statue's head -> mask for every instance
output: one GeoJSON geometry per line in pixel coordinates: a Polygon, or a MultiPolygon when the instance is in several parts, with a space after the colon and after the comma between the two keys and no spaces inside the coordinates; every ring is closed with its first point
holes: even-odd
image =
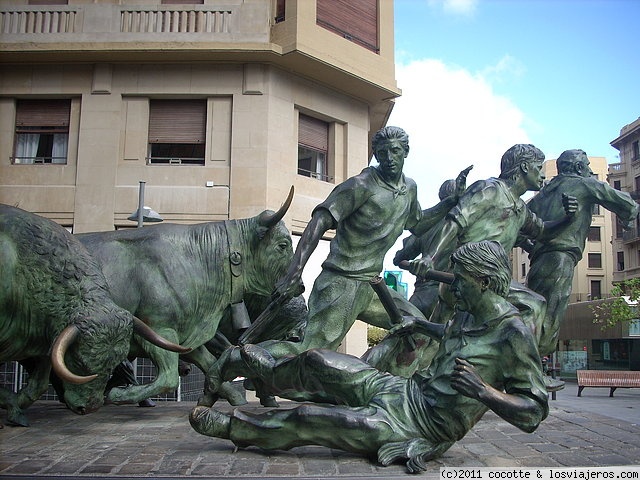
{"type": "Polygon", "coordinates": [[[438,194],[441,201],[455,194],[456,192],[456,181],[453,179],[448,179],[441,184],[438,194]]]}
{"type": "Polygon", "coordinates": [[[398,140],[407,155],[409,151],[409,138],[407,133],[402,128],[393,126],[387,126],[379,130],[378,130],[372,139],[372,151],[375,153],[377,149],[384,142],[388,142],[392,140],[398,140]]]}
{"type": "Polygon", "coordinates": [[[379,170],[382,175],[388,180],[397,180],[402,173],[405,159],[409,152],[409,142],[407,133],[399,127],[388,126],[379,130],[374,136],[372,140],[372,149],[375,156],[380,165],[379,170]]]}
{"type": "Polygon", "coordinates": [[[556,161],[557,170],[559,175],[565,174],[576,174],[585,177],[590,177],[593,173],[589,166],[590,162],[586,153],[580,149],[571,149],[563,152],[556,161]]]}
{"type": "Polygon", "coordinates": [[[545,177],[541,173],[541,169],[545,156],[543,152],[532,144],[516,144],[507,150],[503,155],[501,159],[501,172],[499,177],[502,179],[515,180],[519,177],[525,177],[528,190],[539,190],[543,183],[545,177]]]}
{"type": "Polygon", "coordinates": [[[480,242],[472,242],[465,244],[460,247],[452,254],[451,259],[454,266],[456,266],[485,285],[489,289],[504,298],[508,294],[512,276],[511,264],[507,255],[501,244],[495,241],[482,241],[480,242]]]}

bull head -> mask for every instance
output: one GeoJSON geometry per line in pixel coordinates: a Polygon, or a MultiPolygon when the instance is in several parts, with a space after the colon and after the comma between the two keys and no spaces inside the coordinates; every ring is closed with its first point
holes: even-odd
{"type": "Polygon", "coordinates": [[[273,212],[265,211],[259,215],[257,222],[258,224],[260,238],[262,238],[266,232],[277,224],[284,216],[290,207],[294,194],[294,186],[291,186],[288,196],[283,204],[277,212],[273,212]]]}
{"type": "MultiPolygon", "coordinates": [[[[85,376],[76,375],[66,366],[64,358],[67,350],[77,339],[80,332],[78,328],[74,325],[68,325],[56,339],[52,348],[51,357],[52,367],[55,373],[59,376],[61,380],[74,384],[82,384],[87,383],[96,378],[96,374],[85,376]]],[[[191,349],[174,343],[160,336],[142,321],[134,316],[133,319],[133,326],[134,332],[144,339],[161,348],[178,353],[189,353],[191,349]]]]}

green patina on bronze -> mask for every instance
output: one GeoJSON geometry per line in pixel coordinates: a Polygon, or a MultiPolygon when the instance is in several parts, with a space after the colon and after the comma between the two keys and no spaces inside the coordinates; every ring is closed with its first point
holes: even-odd
{"type": "Polygon", "coordinates": [[[314,349],[278,361],[266,350],[258,346],[248,345],[239,350],[249,376],[265,383],[277,395],[294,400],[313,402],[290,409],[253,414],[236,410],[230,416],[206,407],[196,407],[189,416],[193,428],[201,434],[229,439],[239,446],[255,445],[267,449],[287,449],[297,446],[313,444],[376,456],[383,465],[405,460],[409,472],[423,471],[426,462],[440,455],[467,433],[489,408],[512,424],[527,432],[533,431],[549,412],[536,340],[531,331],[521,320],[517,309],[504,299],[509,287],[511,268],[505,252],[497,242],[482,242],[463,245],[453,255],[455,279],[451,287],[461,311],[446,327],[415,317],[408,317],[393,330],[398,335],[422,333],[440,340],[438,351],[430,367],[407,378],[384,373],[355,357],[324,349],[314,349]]]}

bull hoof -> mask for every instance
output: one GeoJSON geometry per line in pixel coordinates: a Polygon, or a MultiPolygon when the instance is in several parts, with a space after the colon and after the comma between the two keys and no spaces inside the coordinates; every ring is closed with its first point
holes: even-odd
{"type": "Polygon", "coordinates": [[[30,426],[29,422],[24,414],[21,410],[15,410],[13,411],[9,410],[7,418],[7,424],[13,426],[29,427],[30,426]]]}
{"type": "Polygon", "coordinates": [[[189,420],[192,427],[195,431],[203,435],[220,438],[229,439],[230,417],[216,410],[201,406],[197,406],[190,412],[189,420]]]}
{"type": "Polygon", "coordinates": [[[270,407],[274,408],[279,407],[279,405],[274,396],[269,395],[260,398],[260,404],[265,407],[270,407]]]}
{"type": "Polygon", "coordinates": [[[110,390],[105,398],[105,404],[110,404],[119,405],[135,403],[129,398],[128,399],[129,394],[128,389],[124,388],[117,387],[110,390]]]}
{"type": "Polygon", "coordinates": [[[228,401],[230,405],[235,406],[239,406],[247,404],[246,393],[241,385],[237,385],[230,383],[224,383],[220,391],[220,395],[228,401]]]}
{"type": "Polygon", "coordinates": [[[204,395],[198,399],[197,404],[199,406],[203,406],[210,407],[214,405],[220,398],[220,396],[216,394],[213,394],[209,393],[204,395]]]}

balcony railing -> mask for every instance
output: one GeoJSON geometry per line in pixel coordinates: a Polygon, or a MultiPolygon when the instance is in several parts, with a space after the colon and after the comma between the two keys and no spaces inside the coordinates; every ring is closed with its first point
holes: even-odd
{"type": "Polygon", "coordinates": [[[631,229],[624,231],[622,236],[623,242],[631,242],[637,239],[638,239],[638,232],[636,228],[631,228],[631,229]]]}
{"type": "Polygon", "coordinates": [[[229,2],[221,0],[202,5],[162,5],[159,1],[154,5],[116,5],[99,2],[75,5],[11,6],[0,5],[0,46],[9,50],[23,51],[31,46],[40,52],[46,51],[46,44],[64,42],[72,49],[75,42],[84,49],[88,43],[95,42],[103,46],[113,43],[120,46],[127,42],[197,42],[268,43],[270,39],[270,23],[271,7],[269,2],[229,2]]]}
{"type": "Polygon", "coordinates": [[[148,33],[152,32],[167,33],[230,33],[230,17],[232,13],[230,10],[174,10],[126,9],[121,12],[121,26],[120,31],[124,33],[148,33]]]}
{"type": "Polygon", "coordinates": [[[39,34],[62,33],[73,33],[75,31],[75,22],[78,11],[75,9],[67,9],[63,10],[50,8],[39,10],[18,10],[0,11],[0,34],[39,34]]]}

